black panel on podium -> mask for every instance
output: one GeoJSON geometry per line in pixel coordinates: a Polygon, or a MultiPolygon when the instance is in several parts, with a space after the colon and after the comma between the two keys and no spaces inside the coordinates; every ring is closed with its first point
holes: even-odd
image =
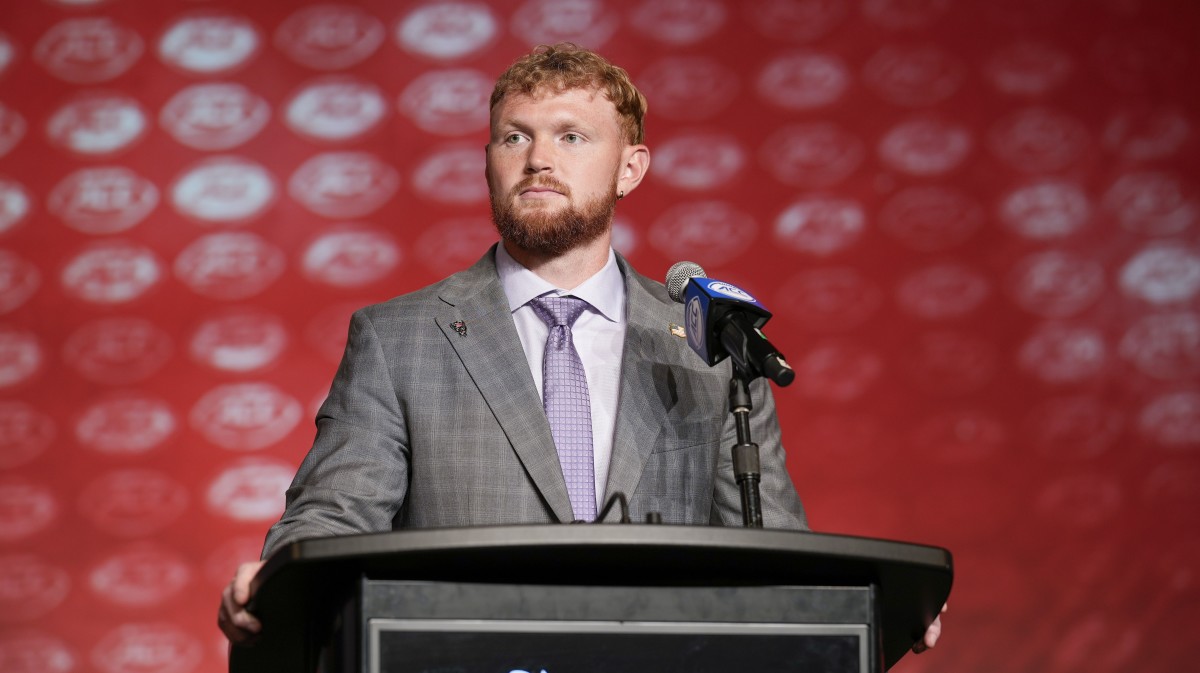
{"type": "Polygon", "coordinates": [[[653,525],[533,525],[419,530],[307,540],[287,545],[272,556],[254,579],[251,608],[264,622],[263,634],[253,645],[232,648],[230,673],[327,673],[530,672],[702,673],[735,670],[881,671],[893,665],[919,639],[949,594],[952,577],[951,554],[940,548],[874,539],[774,530],[653,525]]]}

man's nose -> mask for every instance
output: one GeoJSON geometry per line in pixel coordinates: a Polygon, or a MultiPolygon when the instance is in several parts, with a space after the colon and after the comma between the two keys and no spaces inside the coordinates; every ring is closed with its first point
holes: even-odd
{"type": "Polygon", "coordinates": [[[553,171],[553,151],[548,142],[536,139],[531,141],[526,164],[526,172],[532,174],[553,171]]]}

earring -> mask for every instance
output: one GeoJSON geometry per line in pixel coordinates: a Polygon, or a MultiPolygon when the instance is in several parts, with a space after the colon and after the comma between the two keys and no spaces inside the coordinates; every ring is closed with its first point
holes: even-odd
{"type": "Polygon", "coordinates": [[[620,191],[618,194],[617,199],[620,200],[624,198],[625,193],[624,191],[620,191]]]}

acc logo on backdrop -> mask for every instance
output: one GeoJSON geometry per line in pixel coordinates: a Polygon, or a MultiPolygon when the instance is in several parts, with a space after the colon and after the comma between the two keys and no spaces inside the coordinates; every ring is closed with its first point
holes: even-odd
{"type": "Polygon", "coordinates": [[[122,456],[141,455],[159,447],[176,429],[176,418],[170,406],[164,401],[141,393],[128,391],[106,397],[92,404],[84,411],[75,424],[75,436],[81,445],[103,454],[122,456]]]}
{"type": "Polygon", "coordinates": [[[416,192],[420,195],[444,203],[470,203],[487,200],[488,194],[486,182],[479,178],[485,167],[485,159],[478,147],[455,145],[436,150],[419,164],[414,171],[412,182],[416,192]]]}
{"type": "Polygon", "coordinates": [[[851,174],[861,163],[864,156],[864,145],[858,138],[833,123],[814,123],[782,127],[773,133],[763,145],[760,153],[762,166],[783,183],[795,186],[825,186],[835,184],[851,174]]]}
{"type": "Polygon", "coordinates": [[[61,568],[42,561],[34,555],[22,554],[0,556],[0,622],[8,623],[31,620],[52,610],[62,603],[70,591],[70,578],[67,572],[61,568]]]}
{"type": "Polygon", "coordinates": [[[65,291],[89,303],[102,304],[119,304],[137,299],[161,280],[162,272],[161,264],[152,251],[137,245],[115,241],[108,241],[92,245],[69,261],[62,272],[61,279],[65,291]]]}
{"type": "Polygon", "coordinates": [[[284,122],[296,133],[313,140],[331,142],[343,142],[357,139],[378,127],[387,114],[387,104],[381,90],[373,84],[350,77],[338,75],[319,78],[304,85],[286,104],[284,122]]]}
{"type": "Polygon", "coordinates": [[[217,370],[235,372],[245,372],[261,369],[276,361],[286,347],[289,339],[287,327],[278,316],[261,311],[243,310],[207,319],[197,328],[191,339],[190,350],[193,359],[217,370]]]}
{"type": "Polygon", "coordinates": [[[830,332],[846,330],[863,323],[875,314],[882,302],[883,293],[877,284],[853,267],[828,267],[805,271],[785,282],[776,299],[779,305],[787,307],[787,314],[807,332],[830,332]]]}
{"type": "Polygon", "coordinates": [[[10,673],[69,673],[76,669],[76,657],[70,649],[61,639],[35,631],[23,630],[11,630],[0,637],[0,669],[10,673]]]}
{"type": "Polygon", "coordinates": [[[1190,380],[1200,372],[1200,317],[1190,312],[1155,314],[1144,316],[1127,331],[1120,344],[1120,353],[1146,375],[1161,380],[1190,380]]]}
{"type": "Polygon", "coordinates": [[[654,100],[656,113],[672,119],[695,120],[711,117],[728,106],[737,94],[739,83],[737,73],[714,59],[691,56],[676,56],[662,59],[648,66],[638,78],[639,85],[649,100],[654,100]]]}
{"type": "Polygon", "coordinates": [[[1150,245],[1134,255],[1120,271],[1120,285],[1126,294],[1157,305],[1166,305],[1191,301],[1200,290],[1200,256],[1191,248],[1181,245],[1163,243],[1150,245]]]}
{"type": "Polygon", "coordinates": [[[966,158],[972,147],[972,138],[969,130],[961,125],[930,117],[922,117],[900,123],[887,132],[880,142],[878,151],[881,158],[887,165],[898,171],[917,176],[928,176],[944,174],[958,167],[966,158]]]}
{"type": "Polygon", "coordinates": [[[793,250],[821,256],[828,256],[853,245],[861,236],[865,228],[865,212],[860,204],[851,200],[822,196],[810,196],[799,199],[787,207],[776,219],[774,232],[777,240],[793,250]]]}
{"type": "Polygon", "coordinates": [[[746,162],[746,153],[741,144],[734,136],[712,132],[693,132],[682,134],[656,146],[655,158],[656,164],[656,175],[675,187],[690,190],[708,190],[725,186],[740,173],[746,162]]]}
{"type": "Polygon", "coordinates": [[[145,219],[159,203],[159,193],[154,183],[125,167],[113,166],[80,169],[70,174],[57,184],[48,196],[47,208],[72,228],[87,234],[109,234],[127,230],[145,219]]]}
{"type": "Polygon", "coordinates": [[[1104,287],[1104,270],[1096,261],[1075,254],[1057,251],[1030,254],[1015,265],[1009,275],[1008,286],[1013,299],[1021,308],[1033,314],[1045,317],[1060,318],[1076,314],[1093,304],[1102,294],[1104,287]]]}
{"type": "Polygon", "coordinates": [[[79,499],[79,511],[98,528],[105,532],[122,537],[139,537],[159,531],[169,526],[186,510],[188,503],[188,488],[161,471],[148,469],[118,469],[104,473],[89,483],[83,490],[79,499]]]}
{"type": "Polygon", "coordinates": [[[259,294],[283,273],[286,261],[281,251],[257,235],[247,232],[231,232],[207,235],[196,240],[181,252],[174,264],[175,275],[196,293],[217,299],[228,300],[244,299],[259,294]]]}
{"type": "Polygon", "coordinates": [[[1143,408],[1139,416],[1139,426],[1141,431],[1163,447],[1178,450],[1195,450],[1200,444],[1200,394],[1189,391],[1167,393],[1154,398],[1143,408]]]}
{"type": "Polygon", "coordinates": [[[0,388],[17,385],[31,378],[41,367],[43,360],[42,348],[36,336],[32,333],[5,326],[0,326],[0,388]]]}
{"type": "Polygon", "coordinates": [[[105,673],[190,673],[203,659],[203,647],[199,640],[181,628],[171,624],[161,623],[144,624],[126,624],[110,631],[99,640],[91,654],[92,663],[105,673]]]}
{"type": "Polygon", "coordinates": [[[8,313],[23,305],[38,288],[41,282],[41,275],[36,266],[13,253],[0,249],[0,314],[8,313]]]}
{"type": "Polygon", "coordinates": [[[489,101],[494,83],[492,78],[476,70],[456,69],[431,71],[418,77],[408,85],[398,99],[399,109],[421,130],[442,135],[462,135],[486,128],[489,122],[489,101]]]}
{"type": "Polygon", "coordinates": [[[1048,240],[1066,237],[1078,231],[1087,224],[1091,216],[1091,205],[1087,195],[1077,184],[1055,179],[1045,179],[1036,181],[1013,190],[1003,198],[999,210],[1000,219],[1015,233],[1024,238],[1032,240],[1048,240]]]}
{"type": "Polygon", "coordinates": [[[157,545],[142,543],[111,555],[94,566],[88,574],[89,585],[96,594],[111,603],[123,606],[141,607],[161,604],[175,597],[193,581],[193,571],[181,554],[157,545]]]}
{"type": "Polygon", "coordinates": [[[400,248],[393,237],[379,229],[356,227],[322,234],[308,246],[303,256],[303,270],[306,276],[315,281],[337,287],[355,287],[368,284],[381,279],[391,272],[399,263],[402,257],[400,248]]]}
{"type": "Polygon", "coordinates": [[[241,145],[257,135],[270,119],[270,107],[264,99],[242,85],[233,83],[209,83],[190,86],[175,94],[160,111],[159,124],[181,144],[203,151],[225,150],[241,145]]]}
{"type": "Polygon", "coordinates": [[[205,159],[186,170],[171,187],[172,204],[180,213],[202,221],[223,224],[240,224],[258,217],[272,204],[276,194],[275,179],[265,168],[250,160],[235,156],[222,156],[205,159]]]}
{"type": "Polygon", "coordinates": [[[1076,325],[1049,324],[1041,327],[1021,346],[1018,356],[1018,362],[1025,371],[1047,383],[1055,384],[1072,383],[1091,378],[1100,373],[1107,360],[1107,348],[1101,335],[1092,328],[1076,325]]]}
{"type": "Polygon", "coordinates": [[[1020,41],[1003,48],[994,54],[986,63],[985,72],[995,88],[1004,93],[1031,97],[1044,94],[1057,87],[1068,78],[1073,68],[1073,62],[1069,55],[1053,45],[1027,41],[1020,41]]]}
{"type": "MultiPolygon", "coordinates": [[[[30,211],[31,203],[30,195],[23,185],[11,180],[0,178],[0,234],[7,232],[20,224],[30,211]]],[[[2,108],[0,108],[0,115],[2,115],[2,108]]],[[[0,150],[0,155],[4,154],[0,150]]]]}
{"type": "Polygon", "coordinates": [[[827,34],[845,19],[851,8],[851,2],[847,0],[767,0],[763,2],[747,3],[743,4],[748,19],[758,30],[768,37],[795,42],[807,42],[827,34]]]}
{"type": "Polygon", "coordinates": [[[607,8],[601,0],[527,0],[512,15],[512,30],[528,44],[554,44],[562,42],[570,42],[596,48],[602,46],[618,28],[620,20],[616,10],[607,8]]]}
{"type": "Polygon", "coordinates": [[[649,237],[650,243],[669,258],[680,259],[699,259],[705,264],[719,265],[732,259],[747,249],[756,238],[758,226],[752,216],[727,202],[719,201],[692,201],[675,205],[660,215],[650,228],[649,237]]]}
{"type": "MultiPolygon", "coordinates": [[[[22,539],[43,531],[52,523],[59,510],[59,503],[52,491],[32,481],[17,477],[9,477],[0,482],[0,541],[7,543],[22,539]]],[[[5,575],[0,575],[0,588],[4,587],[5,575]]]]}
{"type": "Polygon", "coordinates": [[[397,25],[395,38],[400,47],[409,52],[440,60],[452,60],[481,50],[495,38],[498,31],[497,19],[485,3],[448,1],[425,3],[415,8],[397,25]]]}
{"type": "Polygon", "coordinates": [[[1192,185],[1184,185],[1176,175],[1162,172],[1146,171],[1125,174],[1118,178],[1102,197],[1105,208],[1112,213],[1125,229],[1141,234],[1155,236],[1179,233],[1191,227],[1196,220],[1199,208],[1192,185]]]}
{"type": "Polygon", "coordinates": [[[689,45],[709,37],[721,29],[727,18],[727,12],[723,4],[716,0],[646,0],[633,9],[630,24],[636,30],[646,36],[666,44],[676,46],[689,45]]]}
{"type": "Polygon", "coordinates": [[[338,70],[360,63],[376,51],[384,40],[385,29],[379,20],[362,9],[348,5],[328,4],[310,6],[296,11],[281,23],[274,36],[275,45],[295,62],[319,70],[338,70]]]}
{"type": "Polygon", "coordinates": [[[64,81],[80,84],[88,84],[110,80],[126,72],[143,53],[143,41],[137,32],[104,17],[69,19],[59,23],[46,32],[34,48],[33,57],[53,75],[64,81]]]}
{"type": "Polygon", "coordinates": [[[437,222],[428,228],[417,241],[417,258],[432,270],[440,274],[451,273],[470,266],[497,240],[498,234],[490,219],[486,217],[468,217],[437,222]]]}
{"type": "Polygon", "coordinates": [[[774,59],[765,66],[757,79],[757,91],[764,100],[788,110],[805,110],[830,105],[842,97],[851,82],[851,73],[843,61],[839,58],[830,54],[808,51],[803,51],[784,55],[774,59]]]}
{"type": "Polygon", "coordinates": [[[244,65],[256,54],[261,45],[261,38],[255,26],[245,18],[228,14],[207,13],[187,16],[176,21],[165,30],[158,44],[159,55],[163,62],[191,74],[208,75],[227,73],[244,65]]]}
{"type": "Polygon", "coordinates": [[[1075,162],[1089,143],[1088,135],[1082,123],[1071,117],[1057,111],[1041,108],[1032,108],[1016,112],[998,121],[989,131],[990,148],[994,154],[1014,168],[1028,172],[1043,172],[1060,170],[1075,162]]]}
{"type": "Polygon", "coordinates": [[[0,103],[0,157],[6,155],[11,149],[17,145],[24,136],[26,129],[26,123],[23,117],[16,111],[0,103]]]}
{"type": "Polygon", "coordinates": [[[191,425],[210,441],[227,449],[240,450],[257,450],[278,442],[294,429],[301,419],[302,411],[300,403],[275,386],[265,383],[239,383],[219,386],[204,395],[193,408],[190,417],[191,425]]]}
{"type": "Polygon", "coordinates": [[[901,281],[897,290],[898,305],[905,312],[916,317],[931,320],[956,318],[974,310],[990,295],[990,286],[985,276],[959,264],[947,263],[929,266],[910,274],[901,281]]]}
{"type": "Polygon", "coordinates": [[[63,347],[63,359],[86,379],[102,384],[127,384],[143,380],[154,374],[169,360],[172,350],[171,339],[166,332],[148,320],[137,318],[105,318],[86,323],[69,336],[63,347]]]}
{"type": "Polygon", "coordinates": [[[352,218],[365,216],[377,210],[395,194],[400,182],[397,171],[374,155],[366,152],[330,152],[316,155],[304,162],[289,179],[288,188],[290,196],[316,214],[332,218],[352,218]]]}
{"type": "Polygon", "coordinates": [[[939,331],[922,334],[905,348],[906,356],[902,363],[906,376],[919,388],[927,393],[941,395],[959,395],[979,389],[994,378],[997,357],[995,345],[974,335],[961,332],[939,331]]]}
{"type": "Polygon", "coordinates": [[[137,101],[131,97],[107,92],[91,91],[76,96],[74,100],[55,111],[46,122],[46,133],[51,143],[76,154],[87,156],[105,156],[124,150],[141,137],[147,129],[146,115],[137,101]]]}
{"type": "Polygon", "coordinates": [[[1025,438],[1031,446],[1041,454],[1049,457],[1082,460],[1092,459],[1106,452],[1119,437],[1123,424],[1120,412],[1092,398],[1083,396],[1073,396],[1047,400],[1032,410],[1023,422],[1025,438]]]}
{"type": "Polygon", "coordinates": [[[1124,157],[1136,160],[1150,160],[1164,158],[1176,154],[1191,134],[1191,125],[1186,115],[1177,108],[1159,107],[1155,108],[1133,107],[1116,112],[1106,125],[1103,135],[1103,144],[1105,148],[1124,157]]]}
{"type": "Polygon", "coordinates": [[[248,459],[236,463],[224,470],[212,481],[207,490],[207,503],[210,511],[237,521],[269,521],[277,519],[283,510],[285,493],[295,474],[295,467],[281,461],[248,459]]]}
{"type": "Polygon", "coordinates": [[[857,398],[866,393],[879,377],[883,368],[882,358],[876,353],[867,349],[846,343],[819,345],[806,354],[795,367],[801,393],[809,398],[838,402],[846,402],[857,398]]]}
{"type": "Polygon", "coordinates": [[[885,100],[898,105],[913,106],[930,105],[947,99],[959,89],[965,74],[965,66],[951,54],[931,44],[916,46],[886,45],[873,55],[864,68],[864,83],[885,100]]]}
{"type": "Polygon", "coordinates": [[[28,463],[42,453],[55,437],[56,433],[54,422],[50,417],[24,402],[13,400],[0,402],[0,468],[11,468],[28,463]]]}

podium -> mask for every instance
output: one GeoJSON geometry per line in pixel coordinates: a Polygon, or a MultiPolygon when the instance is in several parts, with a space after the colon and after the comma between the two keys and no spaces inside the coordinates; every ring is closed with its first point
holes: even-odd
{"type": "Polygon", "coordinates": [[[920,639],[950,593],[952,558],[945,549],[876,539],[790,531],[695,526],[570,524],[431,529],[313,539],[288,544],[269,558],[253,581],[251,608],[265,626],[254,644],[231,647],[230,673],[525,673],[778,671],[879,672],[891,667],[920,639]]]}

